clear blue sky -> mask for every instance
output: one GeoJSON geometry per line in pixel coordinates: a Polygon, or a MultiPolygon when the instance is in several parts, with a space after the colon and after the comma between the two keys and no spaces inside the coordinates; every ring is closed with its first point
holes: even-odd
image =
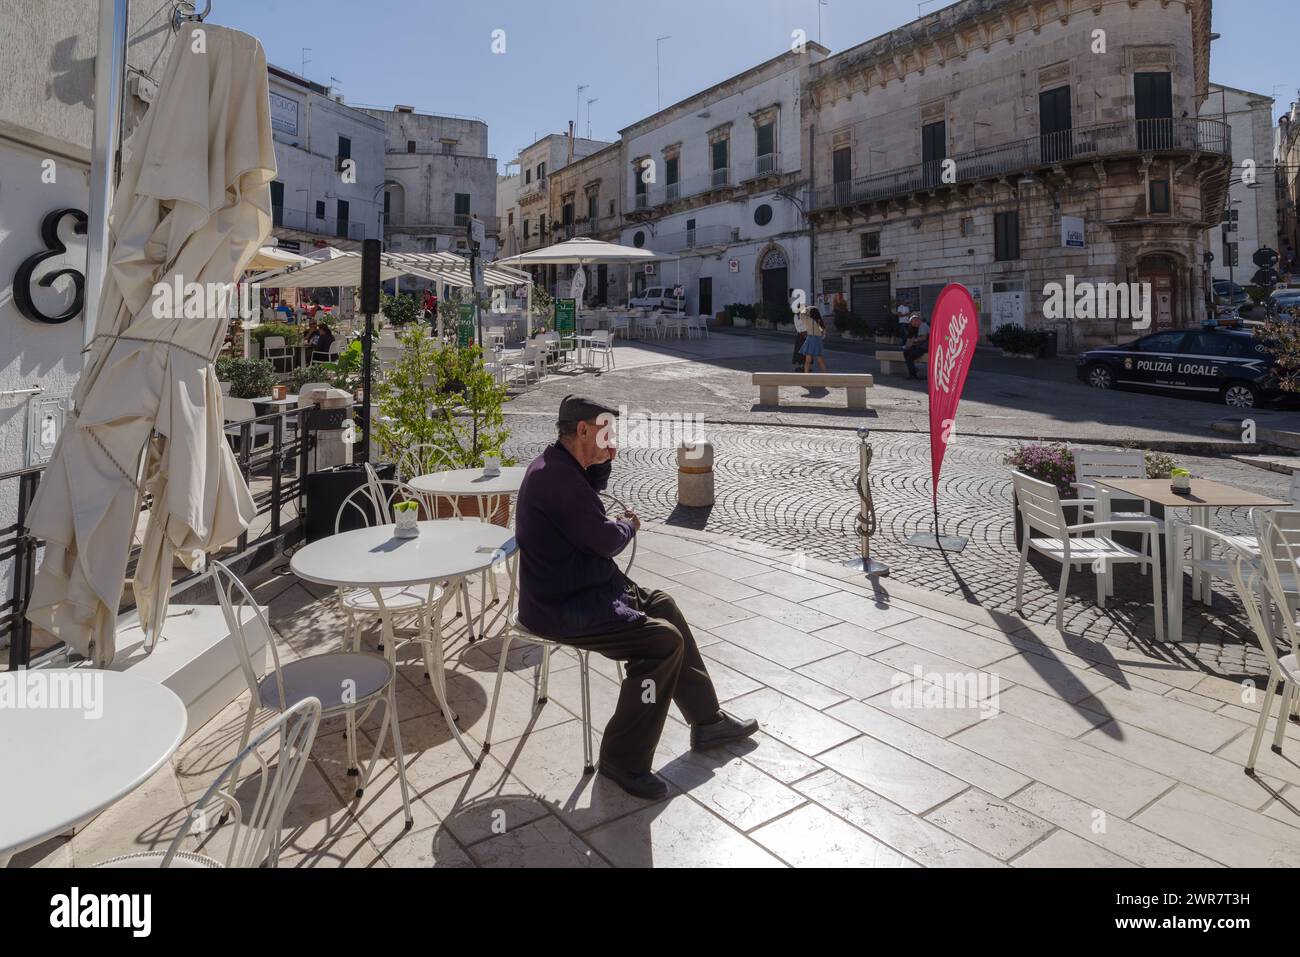
{"type": "MultiPolygon", "coordinates": [[[[577,85],[588,85],[581,98],[580,135],[587,135],[588,98],[598,98],[589,110],[593,137],[613,140],[619,129],[656,110],[656,36],[671,35],[662,45],[662,102],[665,106],[788,49],[792,30],[799,28],[818,39],[818,0],[411,0],[213,0],[212,20],[259,36],[272,63],[300,71],[303,47],[309,47],[306,76],[341,89],[349,102],[389,107],[402,102],[423,111],[476,116],[489,123],[491,152],[504,164],[538,136],[563,131],[579,109],[577,85]],[[492,32],[505,30],[506,53],[492,53],[492,32]]],[[[1278,115],[1288,107],[1300,86],[1300,3],[1296,0],[1215,0],[1214,29],[1223,35],[1213,46],[1211,80],[1275,97],[1278,115]]],[[[822,43],[836,53],[917,18],[916,0],[831,0],[820,8],[822,43]]],[[[921,5],[926,14],[947,5],[940,0],[921,5]]]]}

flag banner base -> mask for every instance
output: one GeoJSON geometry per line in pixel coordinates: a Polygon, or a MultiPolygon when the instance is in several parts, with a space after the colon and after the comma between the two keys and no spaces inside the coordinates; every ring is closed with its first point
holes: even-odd
{"type": "Polygon", "coordinates": [[[888,577],[890,573],[889,566],[874,559],[869,559],[865,560],[860,558],[845,563],[847,567],[860,571],[870,577],[888,577]]]}
{"type": "Polygon", "coordinates": [[[966,537],[959,536],[939,535],[932,531],[921,531],[913,534],[904,541],[906,545],[957,553],[963,552],[969,541],[966,537]]]}

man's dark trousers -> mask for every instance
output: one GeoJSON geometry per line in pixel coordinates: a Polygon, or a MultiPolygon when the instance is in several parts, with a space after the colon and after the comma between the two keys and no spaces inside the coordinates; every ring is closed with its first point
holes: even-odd
{"type": "Polygon", "coordinates": [[[903,348],[903,355],[908,371],[910,377],[915,378],[919,377],[915,362],[916,359],[926,355],[928,351],[928,339],[903,348]]]}
{"type": "Polygon", "coordinates": [[[630,584],[631,603],[647,616],[642,622],[600,634],[555,640],[561,644],[601,654],[609,658],[626,662],[626,674],[615,711],[601,738],[600,759],[628,772],[649,772],[653,756],[672,702],[676,703],[684,718],[692,725],[715,721],[720,707],[713,685],[687,622],[670,595],[662,591],[652,591],[630,584]]]}

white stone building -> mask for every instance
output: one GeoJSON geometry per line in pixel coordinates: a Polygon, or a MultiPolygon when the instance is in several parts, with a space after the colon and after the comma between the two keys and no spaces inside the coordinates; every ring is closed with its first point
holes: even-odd
{"type": "Polygon", "coordinates": [[[802,290],[811,305],[811,244],[802,210],[801,77],[810,65],[823,61],[828,51],[814,42],[800,52],[789,51],[717,84],[621,130],[625,163],[622,242],[675,257],[657,265],[655,274],[637,273],[633,292],[655,285],[682,286],[689,313],[712,315],[732,303],[765,304],[770,318],[781,319],[795,290],[802,290]]]}
{"type": "Polygon", "coordinates": [[[978,294],[983,332],[1008,323],[1054,331],[1064,351],[1135,337],[1134,316],[1051,317],[1042,308],[1051,287],[1069,281],[1150,284],[1154,328],[1184,327],[1203,319],[1208,278],[1204,262],[1206,229],[1220,221],[1231,167],[1230,133],[1223,121],[1198,116],[1209,80],[1210,0],[964,0],[811,66],[805,86],[804,139],[809,156],[817,291],[846,298],[856,326],[889,328],[897,301],[927,311],[945,283],[964,282],[978,294]]]}
{"type": "Polygon", "coordinates": [[[385,128],[382,120],[346,104],[328,88],[277,66],[268,66],[271,116],[278,174],[271,187],[274,219],[273,235],[280,246],[302,252],[325,245],[358,250],[363,239],[381,237],[382,190],[385,178],[385,128]]]}
{"type": "Polygon", "coordinates": [[[496,258],[498,246],[496,160],[488,152],[488,125],[480,119],[419,113],[409,106],[398,105],[392,110],[364,109],[368,114],[382,121],[385,127],[384,233],[387,247],[396,252],[466,251],[466,228],[471,216],[485,223],[487,241],[480,253],[488,259],[496,258]]]}
{"type": "Polygon", "coordinates": [[[1262,246],[1278,251],[1278,205],[1273,165],[1274,137],[1273,114],[1274,100],[1270,97],[1212,83],[1199,113],[1202,117],[1225,119],[1231,128],[1234,169],[1221,225],[1210,227],[1206,248],[1214,254],[1212,280],[1232,280],[1241,286],[1249,285],[1257,268],[1253,262],[1254,255],[1262,246]]]}

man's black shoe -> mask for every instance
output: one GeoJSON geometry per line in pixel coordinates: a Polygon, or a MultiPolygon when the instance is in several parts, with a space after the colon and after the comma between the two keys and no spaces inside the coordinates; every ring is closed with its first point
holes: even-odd
{"type": "Polygon", "coordinates": [[[716,747],[732,741],[750,737],[760,728],[756,719],[739,719],[722,710],[721,718],[711,723],[692,726],[691,735],[691,748],[696,751],[701,751],[716,747]]]}
{"type": "Polygon", "coordinates": [[[648,800],[657,800],[667,796],[668,786],[666,780],[653,772],[632,772],[621,770],[601,760],[599,767],[600,774],[610,779],[628,793],[636,797],[648,800]]]}

